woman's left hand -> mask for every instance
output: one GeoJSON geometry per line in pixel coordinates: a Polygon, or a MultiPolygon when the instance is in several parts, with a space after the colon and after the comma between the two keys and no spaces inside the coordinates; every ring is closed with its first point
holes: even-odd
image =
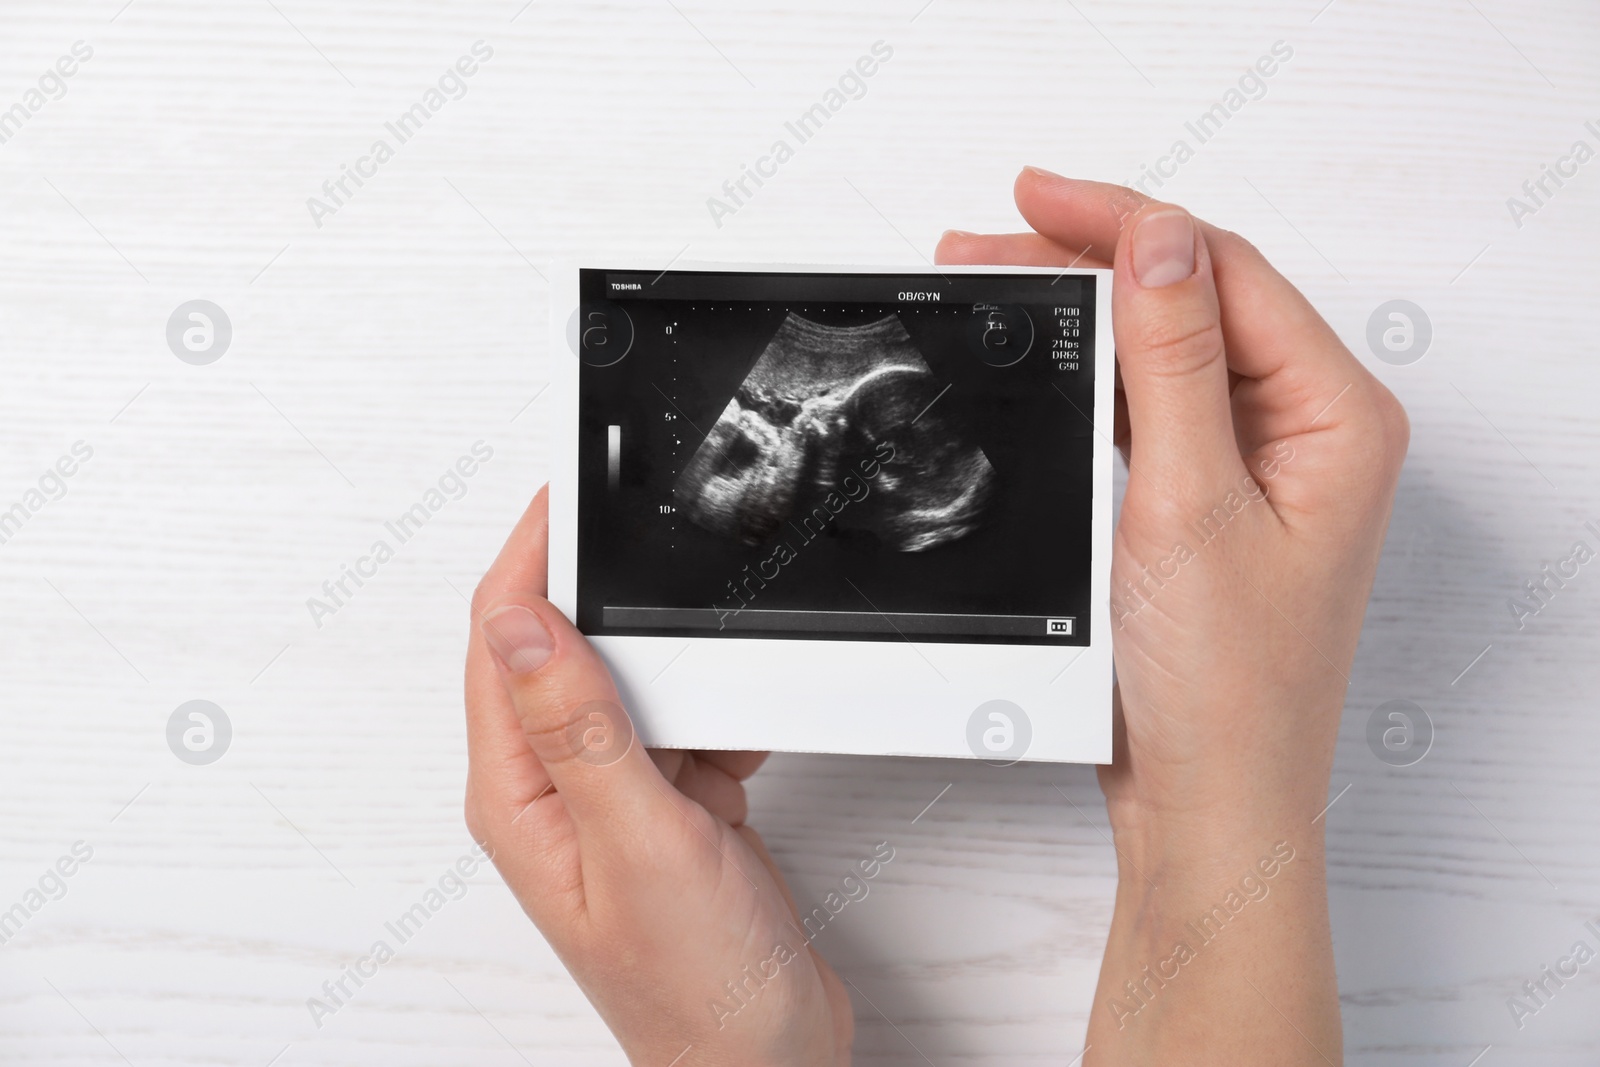
{"type": "Polygon", "coordinates": [[[762,764],[765,753],[655,751],[640,748],[606,666],[578,630],[546,600],[547,494],[540,491],[474,594],[465,686],[470,762],[465,811],[470,832],[487,848],[503,877],[636,1065],[788,1065],[848,1067],[853,1028],[849,997],[838,977],[810,946],[782,877],[756,832],[744,823],[748,807],[742,782],[762,764]]]}

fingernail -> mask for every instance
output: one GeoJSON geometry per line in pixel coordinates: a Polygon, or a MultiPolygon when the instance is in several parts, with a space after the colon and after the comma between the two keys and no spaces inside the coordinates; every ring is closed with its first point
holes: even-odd
{"type": "Polygon", "coordinates": [[[1158,288],[1173,284],[1191,276],[1195,268],[1194,228],[1191,216],[1179,209],[1154,213],[1140,220],[1132,237],[1131,248],[1135,278],[1143,288],[1158,288]]]}
{"type": "Polygon", "coordinates": [[[942,235],[941,240],[951,237],[960,238],[971,238],[977,236],[974,232],[954,229],[947,229],[942,235]]]}
{"type": "Polygon", "coordinates": [[[1036,166],[1028,165],[1023,168],[1023,171],[1038,177],[1057,180],[1064,180],[1063,176],[1054,172],[1036,166]]]}
{"type": "Polygon", "coordinates": [[[500,609],[483,620],[480,628],[489,646],[508,671],[515,674],[530,673],[539,669],[550,659],[553,652],[553,637],[534,612],[519,604],[500,609]]]}

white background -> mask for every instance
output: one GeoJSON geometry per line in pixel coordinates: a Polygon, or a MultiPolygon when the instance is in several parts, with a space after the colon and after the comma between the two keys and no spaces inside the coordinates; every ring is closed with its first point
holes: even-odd
{"type": "MultiPolygon", "coordinates": [[[[1595,6],[1498,0],[1167,3],[832,3],[778,11],[723,4],[315,3],[5,0],[0,10],[0,109],[78,40],[95,58],[0,151],[0,508],[8,507],[80,438],[95,457],[0,552],[0,907],[9,907],[77,839],[95,856],[0,954],[0,1059],[9,1064],[556,1064],[621,1064],[610,1037],[496,878],[482,875],[318,1032],[305,1004],[468,846],[461,819],[463,599],[547,469],[543,282],[530,264],[595,247],[634,257],[922,263],[943,228],[1018,229],[1009,183],[1022,163],[1113,181],[1133,177],[1280,38],[1295,56],[1167,188],[1172,198],[1258,242],[1409,405],[1414,441],[1351,686],[1328,810],[1334,921],[1349,1060],[1365,1064],[1593,1064],[1600,1051],[1600,962],[1517,1031],[1505,999],[1568,951],[1600,908],[1598,575],[1587,570],[1518,632],[1505,601],[1600,518],[1593,331],[1600,162],[1590,164],[1519,230],[1505,202],[1598,119],[1595,6]],[[317,229],[305,203],[479,38],[495,57],[355,198],[317,229]],[[895,57],[750,203],[718,229],[704,203],[881,38],[895,57]],[[495,458],[320,630],[304,603],[481,438],[495,458]],[[1379,365],[1364,346],[1368,314],[1392,297],[1417,301],[1436,330],[1431,352],[1411,367],[1379,365]],[[1428,710],[1438,734],[1424,761],[1399,770],[1377,760],[1364,740],[1372,709],[1403,697],[1428,710]],[[195,697],[217,701],[235,724],[231,751],[210,768],[180,764],[164,741],[168,714],[195,697]],[[197,368],[174,359],[163,334],[174,307],[201,296],[225,307],[236,335],[221,361],[197,368]]],[[[779,756],[756,781],[753,813],[803,903],[816,901],[881,840],[897,857],[817,943],[856,986],[860,1063],[1065,1065],[1079,1052],[1112,895],[1114,861],[1090,768],[779,756]]]]}

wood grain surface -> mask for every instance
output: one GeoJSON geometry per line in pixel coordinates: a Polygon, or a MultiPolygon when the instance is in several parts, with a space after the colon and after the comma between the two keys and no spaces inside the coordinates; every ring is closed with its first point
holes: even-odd
{"type": "MultiPolygon", "coordinates": [[[[1279,40],[1294,54],[1160,192],[1255,240],[1409,406],[1414,439],[1346,706],[1327,819],[1337,955],[1350,1063],[1423,1067],[1600,1063],[1600,963],[1583,970],[1519,1029],[1505,1001],[1569,951],[1600,911],[1600,570],[1585,569],[1519,629],[1506,602],[1600,522],[1595,313],[1600,271],[1600,161],[1584,165],[1518,226],[1506,203],[1581,138],[1600,148],[1600,9],[1578,0],[1140,2],[912,0],[762,6],[723,0],[623,3],[6,0],[0,8],[0,112],[82,40],[94,53],[0,148],[0,510],[11,507],[79,440],[93,455],[0,549],[0,910],[18,901],[80,840],[94,853],[0,950],[0,1061],[12,1065],[611,1065],[625,1062],[604,1027],[495,875],[482,873],[320,1029],[305,1006],[465,851],[460,673],[469,591],[548,468],[544,262],[581,251],[664,259],[923,263],[943,228],[1020,229],[1009,185],[1023,163],[1110,181],[1137,177],[1279,40]],[[321,628],[304,604],[480,439],[494,459],[321,628]],[[747,204],[717,226],[705,204],[880,39],[894,56],[747,204]],[[306,205],[479,40],[493,57],[337,211],[316,221],[306,205]],[[1434,724],[1432,750],[1415,766],[1389,767],[1366,744],[1368,717],[1395,698],[1417,702],[1434,724]],[[1410,366],[1382,364],[1366,346],[1368,316],[1391,298],[1415,301],[1432,321],[1432,348],[1410,366]],[[234,728],[226,758],[193,768],[167,750],[167,717],[192,698],[220,704],[234,728]],[[165,323],[178,305],[202,297],[225,309],[234,337],[216,363],[192,367],[168,350],[165,323]]],[[[781,755],[756,780],[752,812],[802,902],[818,899],[880,840],[897,857],[818,942],[856,986],[860,1064],[1069,1065],[1081,1050],[1116,873],[1092,768],[781,755]]]]}

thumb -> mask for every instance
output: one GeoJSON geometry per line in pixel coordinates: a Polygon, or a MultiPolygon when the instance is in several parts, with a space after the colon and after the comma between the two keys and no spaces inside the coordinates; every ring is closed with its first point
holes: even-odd
{"type": "Polygon", "coordinates": [[[637,742],[628,713],[622,708],[610,673],[596,650],[562,614],[545,599],[526,593],[490,606],[481,614],[480,628],[531,749],[562,798],[581,838],[594,840],[631,834],[665,810],[667,786],[643,747],[637,742]]]}
{"type": "Polygon", "coordinates": [[[1208,498],[1218,487],[1235,484],[1244,467],[1233,432],[1228,373],[1218,297],[1206,244],[1191,214],[1171,204],[1149,203],[1133,216],[1119,237],[1114,259],[1113,320],[1118,362],[1125,391],[1130,432],[1130,467],[1172,493],[1208,498]]]}

